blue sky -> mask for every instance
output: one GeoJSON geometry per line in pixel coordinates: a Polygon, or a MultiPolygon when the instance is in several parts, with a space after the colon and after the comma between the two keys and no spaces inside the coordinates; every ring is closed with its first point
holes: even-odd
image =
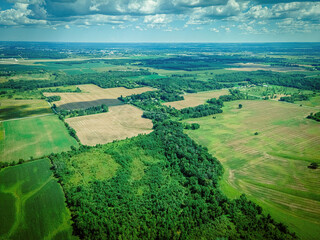
{"type": "Polygon", "coordinates": [[[320,41],[320,1],[260,0],[173,0],[169,1],[165,0],[0,0],[0,41],[53,41],[76,42],[279,42],[320,41]]]}

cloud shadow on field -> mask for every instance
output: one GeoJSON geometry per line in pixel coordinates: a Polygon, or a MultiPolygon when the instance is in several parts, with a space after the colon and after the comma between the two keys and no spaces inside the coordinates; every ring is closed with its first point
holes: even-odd
{"type": "Polygon", "coordinates": [[[24,105],[20,106],[10,106],[0,109],[0,120],[6,120],[16,118],[20,118],[27,117],[35,115],[40,115],[44,114],[51,113],[51,112],[50,108],[41,108],[33,109],[29,106],[31,105],[24,105]]]}
{"type": "Polygon", "coordinates": [[[116,106],[123,105],[124,103],[117,99],[98,99],[100,100],[90,101],[76,102],[63,104],[57,107],[60,109],[69,110],[81,109],[85,109],[90,107],[99,106],[103,104],[107,105],[108,107],[112,106],[116,106]]]}

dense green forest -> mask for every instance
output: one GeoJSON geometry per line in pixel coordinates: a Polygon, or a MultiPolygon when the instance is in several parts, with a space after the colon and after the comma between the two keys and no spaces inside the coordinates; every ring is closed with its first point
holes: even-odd
{"type": "MultiPolygon", "coordinates": [[[[66,153],[50,155],[54,171],[65,191],[68,205],[71,209],[75,233],[83,239],[215,239],[219,238],[236,239],[297,239],[282,223],[276,223],[270,216],[263,215],[261,207],[248,200],[243,194],[239,199],[230,200],[221,193],[218,187],[218,182],[222,175],[223,171],[221,164],[207,152],[206,148],[199,146],[184,133],[182,124],[170,121],[160,122],[154,126],[154,132],[148,135],[141,135],[135,138],[96,147],[89,147],[83,146],[66,153]],[[90,174],[81,161],[93,157],[102,159],[111,157],[116,170],[107,174],[90,174]],[[142,170],[137,174],[137,163],[142,170]]],[[[98,164],[95,171],[102,167],[98,164]]]]}

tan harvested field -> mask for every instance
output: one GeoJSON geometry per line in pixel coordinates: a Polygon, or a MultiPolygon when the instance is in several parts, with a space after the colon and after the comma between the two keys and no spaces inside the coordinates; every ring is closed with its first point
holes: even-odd
{"type": "Polygon", "coordinates": [[[52,111],[50,107],[46,101],[44,100],[33,99],[31,100],[23,100],[7,99],[3,99],[1,100],[0,101],[0,120],[5,120],[15,118],[19,118],[32,116],[45,114],[52,113],[52,111]]]}
{"type": "Polygon", "coordinates": [[[125,104],[118,106],[113,106],[109,108],[109,112],[105,113],[98,114],[78,117],[66,119],[66,121],[71,127],[75,129],[80,140],[82,144],[89,145],[103,144],[111,142],[114,140],[120,140],[136,136],[139,134],[149,134],[152,130],[152,124],[151,120],[147,119],[141,117],[143,113],[142,110],[130,105],[125,104]]]}
{"type": "Polygon", "coordinates": [[[184,95],[184,100],[179,101],[171,102],[164,103],[164,105],[173,107],[179,110],[185,108],[190,107],[194,107],[205,103],[207,99],[216,98],[218,99],[221,95],[226,95],[229,93],[228,90],[224,89],[222,90],[216,90],[203,92],[188,94],[184,95]]]}
{"type": "Polygon", "coordinates": [[[138,88],[132,89],[127,89],[123,87],[113,88],[104,89],[92,84],[85,85],[77,85],[83,91],[80,93],[69,93],[71,92],[63,93],[44,93],[45,96],[60,96],[62,100],[54,102],[58,108],[69,110],[78,109],[83,109],[104,104],[108,106],[116,106],[124,104],[120,100],[116,99],[122,95],[123,97],[135,94],[140,94],[144,92],[150,91],[154,91],[154,89],[147,87],[138,88]]]}

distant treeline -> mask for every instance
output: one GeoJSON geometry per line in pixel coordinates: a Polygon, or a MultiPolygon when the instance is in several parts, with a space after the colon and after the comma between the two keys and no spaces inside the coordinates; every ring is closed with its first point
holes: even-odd
{"type": "MultiPolygon", "coordinates": [[[[163,57],[144,59],[139,60],[138,66],[150,67],[159,69],[174,70],[194,71],[201,70],[207,70],[222,69],[231,66],[228,64],[232,64],[242,62],[246,63],[247,62],[261,62],[261,59],[256,57],[235,55],[236,56],[226,55],[215,55],[199,54],[195,54],[191,56],[181,56],[163,57]]],[[[265,58],[264,61],[268,61],[268,58],[265,58]]]]}
{"type": "Polygon", "coordinates": [[[133,81],[130,81],[126,79],[128,77],[146,75],[150,75],[151,73],[142,69],[137,71],[112,71],[100,73],[90,73],[72,76],[73,75],[59,74],[55,74],[55,79],[50,81],[46,80],[23,80],[17,81],[9,80],[8,82],[0,83],[0,88],[18,89],[25,90],[31,90],[39,88],[53,87],[71,85],[89,84],[93,84],[97,85],[102,88],[124,87],[128,88],[132,88],[139,87],[139,85],[133,81]]]}
{"type": "Polygon", "coordinates": [[[303,89],[310,90],[320,90],[320,78],[308,78],[305,74],[299,73],[281,73],[269,71],[256,71],[254,72],[242,72],[222,74],[217,75],[213,78],[219,82],[240,82],[245,81],[250,84],[254,84],[258,85],[267,84],[303,89]]]}
{"type": "Polygon", "coordinates": [[[71,56],[65,53],[61,53],[60,51],[51,49],[50,50],[46,49],[32,48],[11,47],[9,48],[4,48],[0,49],[0,56],[2,53],[2,58],[15,58],[21,60],[26,58],[30,58],[41,59],[41,58],[46,59],[62,59],[71,56]]]}
{"type": "Polygon", "coordinates": [[[149,79],[137,80],[136,83],[140,85],[148,86],[163,90],[167,92],[174,91],[182,91],[195,93],[195,92],[212,90],[235,86],[235,84],[231,83],[218,83],[217,81],[208,79],[208,81],[201,81],[188,78],[168,77],[167,78],[155,79],[149,79]]]}

